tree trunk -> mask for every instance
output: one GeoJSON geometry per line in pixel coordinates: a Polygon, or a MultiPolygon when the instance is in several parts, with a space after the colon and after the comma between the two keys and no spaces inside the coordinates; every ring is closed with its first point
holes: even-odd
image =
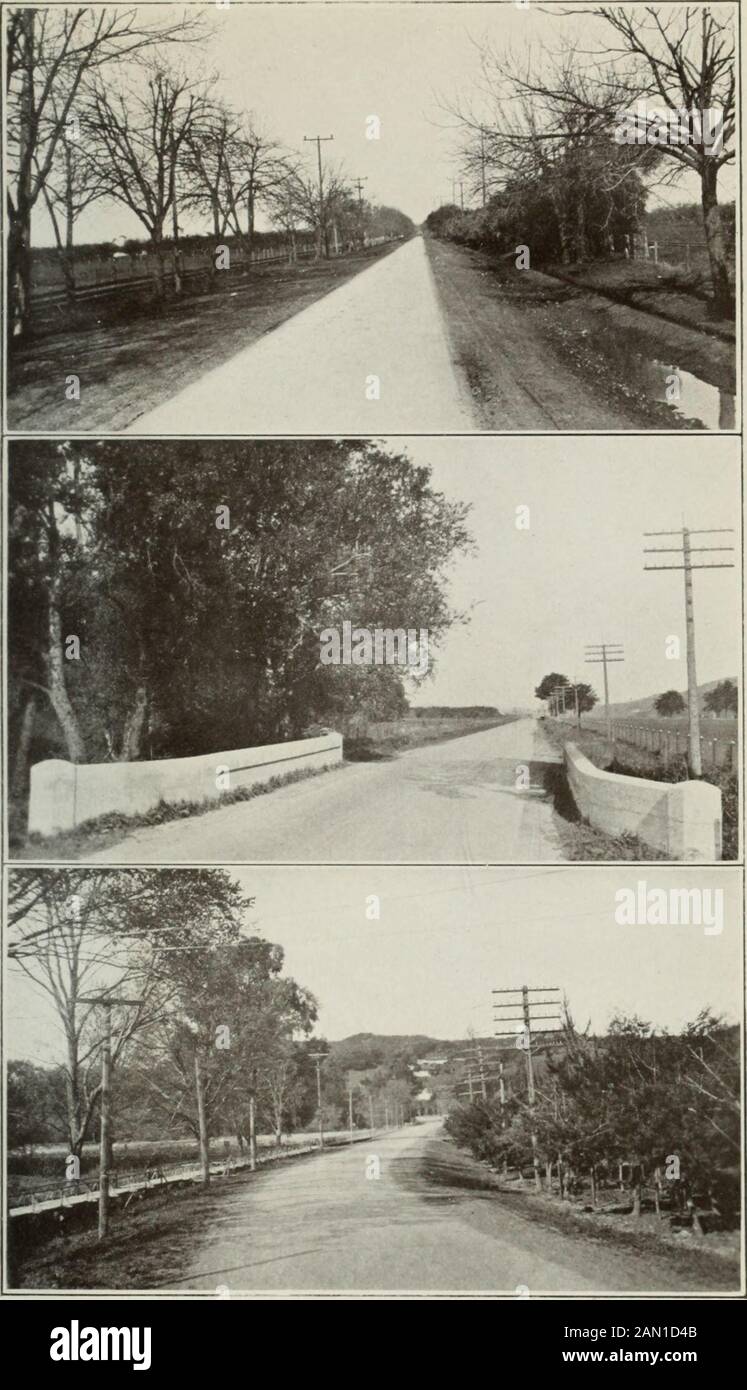
{"type": "Polygon", "coordinates": [[[642,1183],[639,1175],[634,1179],[633,1190],[633,1197],[632,1214],[636,1219],[640,1218],[642,1209],[642,1183]]]}
{"type": "Polygon", "coordinates": [[[67,183],[66,187],[65,218],[65,244],[61,259],[67,297],[69,301],[74,302],[76,295],[76,288],[74,258],[75,208],[73,189],[73,156],[66,142],[65,147],[66,171],[67,183]]]}
{"type": "Polygon", "coordinates": [[[67,691],[62,646],[62,625],[57,599],[57,581],[53,580],[50,594],[48,618],[48,647],[46,655],[47,676],[50,699],[64,736],[70,761],[76,763],[86,762],[85,746],[76,715],[67,691]]]}
{"type": "Polygon", "coordinates": [[[249,1141],[250,1163],[250,1168],[253,1172],[257,1166],[256,1120],[255,1117],[255,1100],[254,1096],[250,1096],[249,1103],[249,1141]]]}
{"type": "Polygon", "coordinates": [[[155,281],[156,291],[159,298],[165,297],[166,272],[165,265],[165,253],[163,241],[163,225],[157,225],[151,233],[151,244],[155,259],[155,281]]]}
{"type": "Polygon", "coordinates": [[[705,235],[709,258],[713,288],[713,304],[719,313],[731,316],[734,311],[734,298],[729,279],[728,266],[717,188],[718,171],[714,159],[704,155],[701,173],[701,198],[705,235]]]}
{"type": "Polygon", "coordinates": [[[203,1185],[208,1186],[210,1179],[209,1139],[205,1107],[204,1086],[199,1050],[199,1046],[195,1045],[194,1066],[195,1088],[198,1124],[199,1148],[203,1185]]]}
{"type": "Polygon", "coordinates": [[[32,8],[21,12],[20,26],[23,34],[22,44],[19,136],[17,153],[19,174],[15,209],[8,207],[9,221],[7,276],[9,300],[9,312],[7,318],[7,331],[10,340],[24,337],[29,327],[31,296],[31,221],[32,199],[32,162],[31,133],[33,128],[34,98],[34,71],[35,13],[32,8]]]}
{"type": "Polygon", "coordinates": [[[596,1208],[597,1202],[596,1173],[595,1169],[595,1165],[592,1164],[589,1171],[590,1179],[590,1198],[592,1207],[596,1208]]]}
{"type": "Polygon", "coordinates": [[[687,1199],[687,1208],[691,1216],[693,1231],[701,1237],[705,1234],[697,1209],[695,1201],[690,1195],[687,1199]]]}
{"type": "Polygon", "coordinates": [[[11,221],[8,240],[8,286],[9,298],[8,335],[10,339],[18,340],[26,335],[29,327],[31,288],[30,212],[16,210],[11,221]]]}
{"type": "Polygon", "coordinates": [[[586,225],[585,208],[582,191],[577,189],[577,204],[575,238],[575,258],[577,262],[584,262],[587,257],[587,246],[586,225]]]}
{"type": "Polygon", "coordinates": [[[140,685],[137,689],[133,708],[127,716],[124,727],[122,740],[121,753],[118,761],[125,762],[137,761],[140,757],[142,742],[142,738],[148,707],[148,694],[146,685],[140,685]]]}
{"type": "Polygon", "coordinates": [[[11,778],[11,801],[16,804],[25,798],[28,788],[28,770],[31,744],[36,713],[36,695],[32,694],[27,701],[23,710],[17,745],[13,762],[13,770],[11,778]]]}
{"type": "Polygon", "coordinates": [[[255,228],[255,202],[254,193],[250,192],[247,199],[247,245],[250,259],[254,248],[255,228]]]}

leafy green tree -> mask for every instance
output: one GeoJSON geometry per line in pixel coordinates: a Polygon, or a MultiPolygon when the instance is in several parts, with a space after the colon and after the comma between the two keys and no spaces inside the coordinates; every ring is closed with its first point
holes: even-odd
{"type": "Polygon", "coordinates": [[[402,708],[402,683],[375,667],[351,677],[348,668],[320,665],[320,632],[348,620],[355,625],[426,628],[431,652],[459,616],[446,600],[446,572],[455,554],[470,549],[465,507],[431,488],[428,469],[373,443],[334,441],[225,441],[219,453],[203,440],[181,441],[40,443],[14,451],[10,480],[10,586],[11,744],[18,751],[29,698],[49,700],[60,736],[48,753],[63,751],[72,762],[182,756],[298,736],[312,721],[345,714],[355,703],[373,710],[402,708]],[[80,658],[69,660],[65,642],[72,633],[80,639],[80,658]]]}
{"type": "Polygon", "coordinates": [[[566,676],[556,672],[551,672],[543,678],[539,685],[535,689],[535,697],[541,700],[546,701],[550,699],[554,688],[561,685],[572,689],[571,683],[566,676]]]}
{"type": "Polygon", "coordinates": [[[686,704],[681,694],[676,690],[672,689],[661,694],[656,700],[654,706],[657,713],[663,717],[670,717],[682,713],[686,708],[686,704]]]}
{"type": "Polygon", "coordinates": [[[571,688],[566,700],[567,707],[572,708],[576,707],[578,711],[578,723],[580,726],[582,713],[591,711],[598,702],[598,695],[588,683],[579,683],[571,688]]]}
{"type": "Polygon", "coordinates": [[[296,1034],[309,1034],[317,1015],[315,998],[282,972],[284,955],[282,948],[257,937],[246,937],[195,950],[176,951],[161,968],[168,985],[169,1002],[161,1022],[142,1037],[138,1060],[144,1082],[152,1091],[154,1106],[164,1117],[187,1127],[199,1141],[204,1181],[209,1181],[209,1140],[225,1124],[237,1135],[241,1147],[247,1137],[253,1158],[257,1158],[255,1125],[258,1097],[267,1094],[267,1082],[281,1061],[287,1058],[289,1045],[296,1034]]]}
{"type": "Polygon", "coordinates": [[[168,964],[177,952],[215,950],[237,938],[246,904],[238,885],[222,870],[16,869],[10,874],[8,920],[10,969],[21,971],[46,995],[57,1016],[65,1044],[64,1078],[66,1114],[65,1130],[70,1153],[79,1156],[92,1128],[100,1095],[100,1063],[104,1021],[100,999],[104,994],[136,1001],[133,1005],[112,1008],[112,1060],[115,1067],[143,1031],[155,1025],[174,986],[169,981],[168,964]]]}
{"type": "Polygon", "coordinates": [[[734,682],[728,679],[721,682],[711,691],[706,694],[704,702],[704,708],[711,713],[718,714],[738,714],[738,688],[734,682]]]}

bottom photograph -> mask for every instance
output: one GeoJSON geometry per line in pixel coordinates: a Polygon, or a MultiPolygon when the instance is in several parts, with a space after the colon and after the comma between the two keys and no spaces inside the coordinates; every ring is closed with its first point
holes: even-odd
{"type": "Polygon", "coordinates": [[[741,1184],[742,885],[738,869],[581,867],[577,868],[18,868],[5,882],[4,1060],[6,1201],[4,1291],[134,1292],[205,1298],[486,1294],[503,1298],[738,1294],[743,1290],[741,1184]]]}

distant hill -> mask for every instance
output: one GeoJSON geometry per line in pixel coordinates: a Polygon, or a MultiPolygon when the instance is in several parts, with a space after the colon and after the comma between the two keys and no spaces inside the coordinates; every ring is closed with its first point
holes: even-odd
{"type": "Polygon", "coordinates": [[[470,1045],[468,1040],[440,1040],[424,1035],[379,1035],[368,1033],[360,1033],[338,1041],[330,1041],[329,1047],[339,1065],[345,1069],[363,1071],[377,1067],[390,1065],[398,1059],[404,1057],[410,1061],[429,1056],[449,1056],[461,1053],[470,1045]]]}
{"type": "MultiPolygon", "coordinates": [[[[613,717],[622,718],[629,718],[633,716],[646,717],[656,717],[655,702],[664,691],[660,690],[641,698],[620,703],[611,703],[610,710],[613,717]]],[[[702,712],[706,695],[716,687],[722,681],[716,680],[698,686],[699,700],[702,712]]],[[[593,719],[598,718],[603,711],[603,704],[601,700],[589,717],[593,719]]],[[[736,676],[720,678],[731,680],[738,687],[739,683],[736,676]]],[[[684,700],[687,700],[687,689],[680,691],[684,700]]]]}

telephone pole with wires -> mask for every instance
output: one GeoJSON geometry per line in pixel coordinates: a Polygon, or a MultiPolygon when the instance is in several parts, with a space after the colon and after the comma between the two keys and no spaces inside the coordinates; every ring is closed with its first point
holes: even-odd
{"type": "MultiPolygon", "coordinates": [[[[498,1011],[494,1021],[502,1026],[496,1037],[515,1037],[517,1047],[524,1051],[526,1068],[528,1103],[531,1117],[536,1101],[533,1055],[533,1042],[536,1037],[561,1032],[560,1001],[556,996],[560,993],[559,987],[531,987],[524,985],[517,989],[492,990],[493,995],[508,995],[506,1002],[494,1003],[494,1009],[498,1011]],[[549,1005],[554,1012],[548,1013],[536,1013],[537,1009],[549,1005]],[[505,1009],[517,1011],[509,1015],[499,1012],[505,1009]],[[541,1025],[549,1022],[557,1026],[550,1028],[541,1025]],[[515,1027],[507,1029],[503,1025],[512,1023],[515,1027]]],[[[532,1122],[530,1131],[535,1188],[538,1192],[542,1190],[537,1141],[535,1126],[532,1122]]]]}
{"type": "Polygon", "coordinates": [[[80,1001],[100,1005],[104,1010],[104,1030],[102,1046],[99,1133],[100,1145],[99,1170],[98,1239],[103,1240],[108,1233],[109,1225],[110,1166],[111,1158],[111,1082],[112,1060],[112,1007],[142,1007],[143,1000],[118,998],[105,994],[91,996],[80,996],[80,1001]]]}
{"type": "Polygon", "coordinates": [[[604,678],[604,695],[606,736],[607,742],[611,744],[611,719],[609,701],[608,665],[612,662],[623,662],[625,658],[622,644],[601,643],[601,644],[587,644],[585,660],[587,664],[603,664],[604,678]]]}
{"type": "Polygon", "coordinates": [[[684,570],[688,691],[688,764],[691,775],[695,778],[702,777],[702,763],[700,733],[700,716],[696,669],[695,628],[692,573],[696,569],[734,568],[734,561],[702,562],[693,562],[692,555],[731,552],[736,548],[732,545],[691,546],[691,537],[718,534],[733,534],[733,528],[702,528],[691,530],[683,525],[679,530],[643,533],[646,538],[678,536],[680,542],[675,546],[644,547],[644,554],[677,554],[683,563],[671,564],[644,564],[644,571],[684,570]]]}
{"type": "Polygon", "coordinates": [[[324,204],[323,178],[321,148],[321,144],[334,140],[334,136],[323,137],[319,135],[310,137],[304,136],[304,143],[315,143],[317,147],[318,167],[319,211],[319,236],[318,243],[320,258],[323,243],[328,255],[326,222],[324,204]]]}

